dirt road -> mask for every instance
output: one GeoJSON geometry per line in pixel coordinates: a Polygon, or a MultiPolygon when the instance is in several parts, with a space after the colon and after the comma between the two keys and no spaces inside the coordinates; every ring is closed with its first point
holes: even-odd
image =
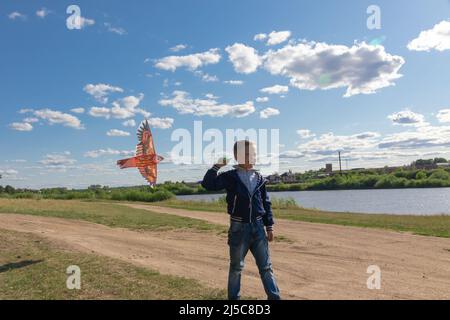
{"type": "MultiPolygon", "coordinates": [[[[450,299],[450,239],[420,236],[381,230],[278,220],[275,229],[276,234],[286,236],[292,242],[277,242],[271,244],[272,258],[276,276],[284,299],[450,299]],[[378,265],[381,269],[381,290],[368,290],[366,283],[369,276],[366,272],[368,265],[378,265]]],[[[0,228],[37,234],[63,244],[72,249],[96,253],[158,270],[162,273],[194,278],[211,287],[226,288],[228,265],[228,248],[226,244],[226,235],[218,235],[208,232],[181,231],[141,232],[66,219],[9,214],[0,214],[0,228]]],[[[136,204],[131,203],[131,207],[201,219],[218,224],[228,224],[228,216],[220,213],[176,209],[136,204]]],[[[242,290],[244,295],[265,298],[253,257],[249,254],[243,276],[242,290]]]]}

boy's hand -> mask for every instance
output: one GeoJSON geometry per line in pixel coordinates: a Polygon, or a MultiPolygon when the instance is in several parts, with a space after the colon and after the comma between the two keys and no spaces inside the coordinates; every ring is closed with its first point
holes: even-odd
{"type": "Polygon", "coordinates": [[[270,242],[272,242],[274,238],[273,231],[267,231],[267,240],[270,242]]]}
{"type": "Polygon", "coordinates": [[[228,159],[225,157],[221,158],[220,158],[215,165],[216,166],[220,168],[226,166],[228,163],[228,159]]]}

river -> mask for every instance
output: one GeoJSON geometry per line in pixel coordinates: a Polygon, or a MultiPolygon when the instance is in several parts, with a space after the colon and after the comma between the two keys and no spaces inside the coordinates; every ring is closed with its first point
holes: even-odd
{"type": "MultiPolygon", "coordinates": [[[[326,211],[344,212],[375,213],[379,214],[384,213],[402,215],[408,214],[417,215],[430,215],[443,214],[450,215],[450,188],[422,188],[420,189],[376,189],[366,190],[310,191],[270,192],[271,197],[282,198],[292,198],[301,206],[307,208],[313,208],[326,211]]],[[[222,194],[204,194],[198,195],[177,196],[178,199],[191,200],[211,200],[224,195],[222,194]]]]}

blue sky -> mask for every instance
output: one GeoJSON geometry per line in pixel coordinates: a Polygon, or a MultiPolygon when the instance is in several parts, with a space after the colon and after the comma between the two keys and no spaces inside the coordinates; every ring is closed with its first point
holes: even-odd
{"type": "MultiPolygon", "coordinates": [[[[158,153],[170,160],[169,154],[176,143],[169,138],[178,127],[192,130],[194,121],[202,120],[203,128],[232,129],[266,128],[280,130],[280,170],[301,171],[323,167],[326,162],[337,164],[337,151],[341,151],[348,167],[362,167],[405,164],[419,157],[450,156],[450,1],[345,1],[272,1],[98,1],[2,1],[0,5],[0,89],[0,164],[1,184],[32,188],[57,186],[82,187],[92,184],[115,185],[134,185],[144,183],[137,170],[120,171],[115,165],[116,160],[131,155],[136,143],[135,131],[139,122],[146,116],[151,121],[158,153]],[[81,9],[82,29],[69,30],[66,25],[67,7],[74,3],[81,9]],[[366,11],[370,4],[380,7],[380,29],[368,29],[366,21],[370,15],[366,11]]],[[[200,180],[208,164],[179,166],[168,161],[159,167],[159,180],[200,180]]]]}

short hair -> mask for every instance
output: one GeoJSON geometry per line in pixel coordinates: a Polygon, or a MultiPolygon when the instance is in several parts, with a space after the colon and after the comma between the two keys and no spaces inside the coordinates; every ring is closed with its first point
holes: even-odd
{"type": "Polygon", "coordinates": [[[242,143],[245,147],[246,152],[248,149],[249,151],[250,146],[255,144],[251,141],[247,140],[239,140],[241,141],[236,141],[233,148],[235,158],[236,156],[237,158],[238,149],[239,145],[242,145],[242,143]]]}

